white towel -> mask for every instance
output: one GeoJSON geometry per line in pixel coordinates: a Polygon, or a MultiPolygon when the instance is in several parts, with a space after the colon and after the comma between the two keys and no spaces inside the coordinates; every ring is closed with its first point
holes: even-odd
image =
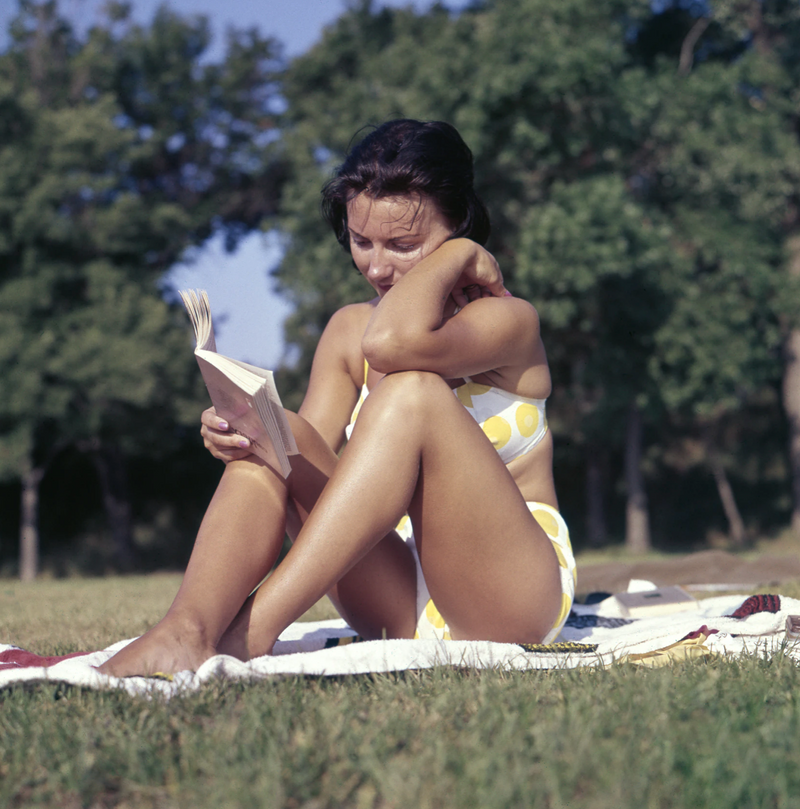
{"type": "Polygon", "coordinates": [[[478,641],[400,640],[348,642],[355,635],[342,620],[292,624],[280,637],[273,656],[258,657],[246,663],[222,654],[209,659],[195,672],[186,671],[175,675],[171,681],[144,677],[116,678],[101,674],[95,668],[132,640],[120,641],[106,649],[66,659],[49,666],[15,666],[12,661],[21,651],[17,647],[0,645],[0,659],[7,667],[0,671],[0,689],[26,682],[61,683],[92,688],[120,688],[132,694],[160,693],[169,696],[183,689],[194,689],[214,678],[244,680],[293,675],[333,676],[424,669],[439,666],[478,669],[563,669],[584,666],[608,666],[630,655],[640,655],[663,649],[701,630],[707,637],[702,645],[711,653],[734,656],[785,653],[800,663],[800,643],[786,637],[785,628],[788,615],[800,615],[800,601],[780,596],[776,613],[762,611],[739,618],[728,617],[743,604],[744,596],[723,596],[700,601],[696,610],[639,619],[623,618],[611,599],[592,606],[576,605],[556,644],[527,650],[520,645],[478,641]]]}

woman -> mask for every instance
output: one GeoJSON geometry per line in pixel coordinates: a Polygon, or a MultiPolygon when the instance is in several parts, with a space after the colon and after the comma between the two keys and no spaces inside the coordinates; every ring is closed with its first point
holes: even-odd
{"type": "Polygon", "coordinates": [[[543,408],[552,386],[535,308],[507,292],[496,260],[481,246],[489,235],[488,217],[472,186],[472,154],[455,129],[445,123],[398,120],[383,124],[357,144],[323,192],[323,212],[357,268],[378,294],[374,300],[344,307],[332,317],[316,349],[308,390],[299,414],[287,414],[301,454],[291,458],[292,471],[287,480],[257,459],[211,408],[203,414],[201,431],[207,448],[227,466],[204,519],[181,588],[163,621],[109,660],[100,670],[119,676],[194,669],[213,654],[228,653],[244,660],[270,652],[281,631],[327,593],[348,623],[366,638],[436,637],[514,642],[551,641],[567,618],[574,592],[574,564],[566,527],[558,513],[552,474],[552,443],[543,408]],[[277,559],[287,529],[295,544],[271,576],[253,593],[277,559]],[[409,520],[414,531],[403,539],[393,528],[409,520]]]}

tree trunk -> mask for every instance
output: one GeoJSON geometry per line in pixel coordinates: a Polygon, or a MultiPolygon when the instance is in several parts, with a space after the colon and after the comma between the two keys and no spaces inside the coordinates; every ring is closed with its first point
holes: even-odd
{"type": "Polygon", "coordinates": [[[795,535],[800,540],[800,329],[792,329],[784,344],[783,403],[789,427],[789,454],[791,474],[792,498],[791,526],[795,535]]]}
{"type": "Polygon", "coordinates": [[[604,484],[604,475],[605,459],[601,451],[590,447],[587,454],[586,479],[586,498],[587,508],[586,533],[588,545],[595,548],[604,546],[607,541],[607,528],[605,511],[604,484]]]}
{"type": "Polygon", "coordinates": [[[45,471],[45,467],[35,467],[30,461],[22,476],[20,536],[20,580],[25,581],[33,581],[37,577],[39,560],[39,489],[45,471]]]}
{"type": "Polygon", "coordinates": [[[711,18],[701,17],[694,24],[687,35],[682,44],[680,55],[678,72],[682,76],[687,76],[690,72],[692,68],[694,60],[694,51],[697,43],[711,22],[711,18]]]}
{"type": "Polygon", "coordinates": [[[627,549],[635,553],[644,553],[651,548],[647,499],[641,467],[643,424],[641,413],[636,405],[632,404],[629,409],[626,436],[625,465],[625,475],[627,494],[626,521],[626,533],[625,544],[627,549]]]}
{"type": "Polygon", "coordinates": [[[91,448],[91,456],[99,477],[106,516],[111,530],[115,562],[123,570],[132,570],[138,560],[138,552],[133,539],[131,510],[124,459],[118,447],[114,445],[105,445],[98,443],[91,448]]]}
{"type": "MultiPolygon", "coordinates": [[[[792,491],[792,509],[791,524],[795,538],[800,539],[800,328],[793,328],[789,332],[784,344],[783,403],[789,429],[789,451],[792,491]]],[[[788,248],[790,253],[789,272],[794,277],[800,276],[800,236],[789,241],[788,248]]]]}
{"type": "Polygon", "coordinates": [[[740,548],[746,544],[746,530],[724,467],[719,458],[712,452],[709,462],[717,487],[718,492],[729,526],[729,537],[733,545],[740,548]]]}

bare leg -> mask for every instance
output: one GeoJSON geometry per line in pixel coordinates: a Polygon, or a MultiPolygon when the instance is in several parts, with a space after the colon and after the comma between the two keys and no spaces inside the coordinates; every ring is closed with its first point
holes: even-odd
{"type": "Polygon", "coordinates": [[[432,374],[408,372],[385,377],[366,400],[352,439],[286,559],[257,592],[247,615],[248,647],[253,656],[269,652],[281,631],[330,589],[356,571],[355,567],[407,510],[411,513],[431,594],[450,625],[454,637],[512,641],[538,641],[552,628],[560,605],[560,584],[556,556],[546,535],[531,516],[514,481],[485,437],[442,379],[432,374]]]}
{"type": "MultiPolygon", "coordinates": [[[[247,631],[252,598],[247,598],[272,567],[280,551],[287,526],[287,514],[302,522],[317,500],[338,460],[316,431],[301,418],[289,412],[290,423],[302,455],[291,457],[293,471],[286,482],[257,459],[230,462],[205,515],[181,587],[166,616],[152,629],[107,661],[99,670],[117,676],[196,669],[204,660],[220,651],[248,660],[247,631]]],[[[359,564],[369,586],[344,588],[341,596],[335,588],[330,594],[343,614],[354,619],[354,626],[368,637],[374,632],[371,621],[382,627],[393,624],[391,617],[382,617],[381,599],[394,589],[407,614],[406,624],[413,625],[415,578],[414,565],[407,548],[394,533],[359,564]],[[395,577],[387,566],[403,571],[395,577]],[[371,616],[359,622],[358,616],[371,616]]],[[[297,531],[299,524],[288,527],[297,531]]]]}
{"type": "Polygon", "coordinates": [[[274,564],[284,539],[286,488],[281,479],[259,461],[248,459],[229,463],[203,520],[182,584],[170,609],[159,623],[100,667],[104,673],[120,676],[135,673],[169,672],[196,668],[215,651],[216,644],[248,596],[274,564]]]}
{"type": "MultiPolygon", "coordinates": [[[[327,593],[340,615],[365,639],[413,637],[416,626],[416,566],[409,548],[395,532],[391,531],[359,560],[327,593]]],[[[216,651],[245,660],[250,659],[249,634],[252,611],[258,592],[250,596],[219,642],[216,651]]],[[[289,505],[288,534],[295,540],[309,514],[293,500],[289,505]]]]}

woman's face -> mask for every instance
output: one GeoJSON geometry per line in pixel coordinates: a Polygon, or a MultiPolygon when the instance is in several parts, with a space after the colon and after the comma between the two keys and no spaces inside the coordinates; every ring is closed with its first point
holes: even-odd
{"type": "Polygon", "coordinates": [[[381,298],[414,266],[444,243],[454,230],[432,200],[417,195],[380,198],[373,198],[362,192],[347,204],[347,212],[351,254],[357,267],[381,298]]]}

